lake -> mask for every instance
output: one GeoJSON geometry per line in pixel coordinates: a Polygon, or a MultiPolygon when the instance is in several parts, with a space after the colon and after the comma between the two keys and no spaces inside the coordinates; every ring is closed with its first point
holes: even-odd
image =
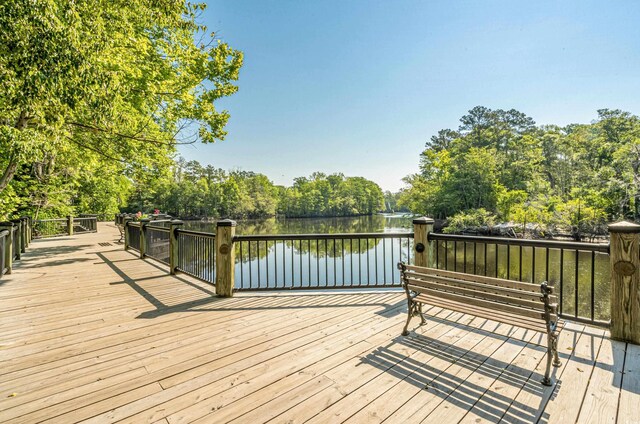
{"type": "MultiPolygon", "coordinates": [[[[412,223],[413,215],[403,214],[378,214],[369,216],[343,217],[301,218],[278,218],[237,220],[236,235],[264,235],[287,234],[319,234],[352,233],[393,232],[408,232],[413,231],[412,223]]],[[[192,230],[211,232],[215,232],[215,221],[210,222],[198,221],[185,221],[184,228],[192,230]]]]}

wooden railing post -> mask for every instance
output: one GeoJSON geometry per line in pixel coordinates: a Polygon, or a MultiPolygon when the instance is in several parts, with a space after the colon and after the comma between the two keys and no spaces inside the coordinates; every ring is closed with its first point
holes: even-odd
{"type": "Polygon", "coordinates": [[[67,218],[67,232],[69,236],[72,236],[73,234],[74,222],[73,217],[72,215],[68,215],[67,218]]]}
{"type": "Polygon", "coordinates": [[[611,324],[610,331],[612,339],[628,341],[640,345],[640,225],[624,221],[609,225],[610,239],[611,287],[611,324]]]}
{"type": "Polygon", "coordinates": [[[32,238],[32,232],[31,217],[25,215],[24,220],[25,218],[26,230],[26,246],[28,247],[31,242],[32,238]]]}
{"type": "Polygon", "coordinates": [[[216,292],[219,297],[233,297],[235,261],[235,250],[234,241],[236,222],[231,220],[226,219],[217,222],[216,237],[216,256],[215,260],[216,272],[216,292]]]}
{"type": "Polygon", "coordinates": [[[143,259],[146,255],[146,249],[147,229],[147,225],[149,224],[150,220],[149,218],[142,218],[144,219],[140,219],[140,258],[143,259]]]}
{"type": "Polygon", "coordinates": [[[424,217],[413,219],[414,231],[414,265],[419,266],[426,267],[430,266],[430,262],[434,257],[433,253],[434,243],[428,241],[428,234],[433,232],[434,225],[434,221],[432,218],[424,217]]]}
{"type": "Polygon", "coordinates": [[[122,218],[123,227],[124,231],[124,249],[125,251],[129,249],[130,245],[130,237],[129,232],[128,223],[132,221],[132,217],[126,216],[122,218]]]}
{"type": "Polygon", "coordinates": [[[26,248],[28,243],[27,236],[27,218],[23,217],[20,218],[21,226],[21,252],[24,253],[26,252],[26,248]]]}
{"type": "Polygon", "coordinates": [[[13,258],[13,230],[14,224],[11,222],[0,222],[0,230],[8,230],[9,233],[6,239],[5,249],[4,252],[5,256],[4,260],[7,270],[6,274],[11,274],[12,270],[13,258]]]}
{"type": "Polygon", "coordinates": [[[179,254],[178,245],[178,239],[179,235],[177,231],[183,224],[183,221],[179,220],[172,220],[170,223],[170,254],[169,258],[170,272],[171,275],[175,275],[177,271],[179,254]]]}
{"type": "Polygon", "coordinates": [[[84,222],[88,230],[88,231],[97,232],[97,225],[98,215],[96,214],[80,214],[79,218],[88,218],[84,220],[84,222]]]}
{"type": "Polygon", "coordinates": [[[30,232],[31,234],[30,217],[26,216],[23,216],[22,219],[24,220],[25,228],[24,235],[25,233],[25,246],[28,248],[31,241],[30,232]]]}
{"type": "Polygon", "coordinates": [[[17,231],[15,231],[15,235],[13,236],[17,238],[16,245],[17,249],[13,252],[14,255],[16,260],[20,260],[22,251],[21,247],[22,243],[22,227],[21,222],[18,218],[18,220],[12,220],[14,227],[17,227],[17,231]]]}

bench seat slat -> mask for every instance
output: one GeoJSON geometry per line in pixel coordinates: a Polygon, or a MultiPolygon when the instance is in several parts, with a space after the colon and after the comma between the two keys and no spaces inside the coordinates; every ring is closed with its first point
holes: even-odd
{"type": "Polygon", "coordinates": [[[533,311],[541,315],[544,311],[544,304],[541,302],[535,302],[524,299],[516,299],[501,295],[452,286],[439,284],[434,282],[419,281],[416,285],[414,280],[408,278],[408,289],[420,294],[427,289],[436,290],[438,294],[445,293],[461,296],[470,301],[480,300],[503,305],[522,308],[533,311]]]}
{"type": "Polygon", "coordinates": [[[527,308],[507,304],[476,298],[472,298],[462,295],[423,287],[419,289],[421,293],[451,300],[474,305],[491,309],[501,310],[499,311],[509,312],[515,315],[525,316],[533,318],[538,318],[544,321],[544,316],[543,312],[527,308]]]}
{"type": "MultiPolygon", "coordinates": [[[[500,286],[484,283],[473,280],[459,278],[459,275],[454,278],[446,276],[418,273],[407,270],[404,275],[409,278],[413,278],[417,280],[433,280],[444,284],[477,289],[482,291],[499,294],[503,294],[511,297],[527,299],[540,303],[540,299],[542,295],[539,285],[535,285],[535,290],[523,289],[500,286]]],[[[557,303],[557,296],[551,294],[549,297],[552,303],[557,303]]]]}
{"type": "Polygon", "coordinates": [[[447,299],[437,298],[422,294],[415,298],[417,302],[429,304],[436,301],[442,304],[447,304],[451,305],[451,309],[458,309],[463,308],[469,312],[477,310],[478,312],[491,311],[490,313],[494,313],[512,320],[508,322],[513,322],[514,317],[519,322],[527,322],[537,326],[541,325],[545,327],[545,323],[542,319],[523,316],[516,316],[509,312],[497,310],[460,302],[447,299]]]}
{"type": "Polygon", "coordinates": [[[448,291],[474,297],[477,297],[525,307],[544,311],[544,305],[541,299],[542,294],[521,293],[519,294],[528,295],[524,298],[516,297],[509,292],[500,291],[496,291],[481,284],[476,284],[463,281],[450,279],[444,280],[437,278],[430,277],[422,279],[417,279],[407,276],[407,281],[409,285],[417,288],[426,287],[431,287],[439,290],[448,291]]]}
{"type": "MultiPolygon", "coordinates": [[[[495,310],[462,303],[439,298],[435,298],[422,295],[417,297],[416,300],[422,303],[458,312],[465,313],[482,318],[516,326],[539,332],[546,333],[546,325],[544,321],[523,317],[513,316],[512,314],[495,310]]],[[[558,326],[556,331],[560,331],[564,325],[564,321],[559,321],[558,326]]]]}
{"type": "Polygon", "coordinates": [[[430,275],[434,275],[469,281],[482,283],[490,285],[519,289],[534,292],[540,292],[540,286],[536,284],[504,279],[471,274],[467,274],[463,273],[432,268],[420,267],[412,265],[406,265],[407,270],[417,274],[430,275]]]}

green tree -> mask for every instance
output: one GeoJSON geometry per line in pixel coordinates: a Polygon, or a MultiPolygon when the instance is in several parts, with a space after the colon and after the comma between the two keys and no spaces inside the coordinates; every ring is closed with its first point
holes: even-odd
{"type": "Polygon", "coordinates": [[[178,143],[211,142],[224,138],[228,113],[217,111],[213,102],[237,91],[232,82],[237,79],[243,55],[206,33],[206,28],[197,24],[197,18],[204,8],[203,4],[143,0],[129,3],[61,0],[17,0],[0,4],[0,151],[0,194],[6,203],[10,197],[16,208],[20,202],[5,192],[18,172],[26,174],[35,163],[56,161],[69,151],[83,151],[75,157],[82,160],[87,156],[118,164],[120,173],[131,177],[167,157],[178,143]]]}
{"type": "Polygon", "coordinates": [[[640,118],[627,112],[604,109],[598,111],[598,119],[590,124],[572,124],[562,127],[551,125],[537,127],[531,118],[517,111],[477,107],[461,118],[461,126],[456,130],[442,130],[430,139],[420,157],[420,173],[404,178],[407,184],[399,198],[399,203],[418,213],[429,214],[438,218],[449,218],[455,216],[458,223],[467,222],[469,217],[485,216],[481,209],[504,221],[535,222],[546,228],[562,228],[580,232],[585,228],[598,229],[604,220],[613,220],[622,217],[636,219],[640,218],[640,118]]]}

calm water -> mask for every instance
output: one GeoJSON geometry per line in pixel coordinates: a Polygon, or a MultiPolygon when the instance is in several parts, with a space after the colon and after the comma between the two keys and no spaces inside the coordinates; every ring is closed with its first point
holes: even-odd
{"type": "MultiPolygon", "coordinates": [[[[403,232],[412,231],[412,216],[404,214],[381,214],[379,215],[352,217],[308,218],[273,218],[257,220],[237,220],[236,234],[241,235],[306,234],[351,233],[392,232],[403,232]]],[[[201,231],[215,232],[215,222],[185,221],[184,228],[201,231]]]]}

